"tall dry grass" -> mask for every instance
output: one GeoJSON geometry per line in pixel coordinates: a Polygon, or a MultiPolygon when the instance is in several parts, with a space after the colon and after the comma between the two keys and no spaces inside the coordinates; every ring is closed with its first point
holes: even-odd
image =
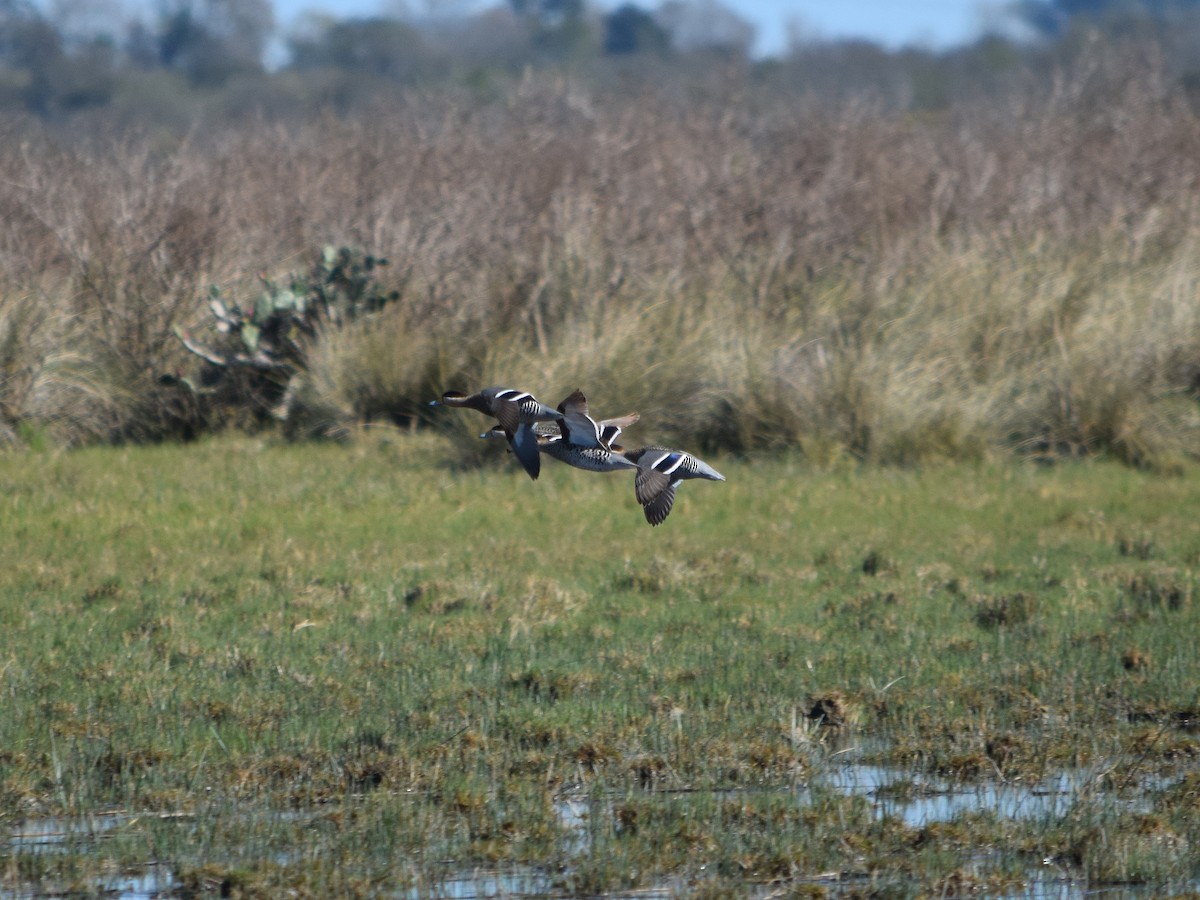
{"type": "Polygon", "coordinates": [[[392,259],[383,276],[402,298],[379,315],[323,336],[292,399],[297,421],[422,420],[425,401],[445,388],[510,382],[553,402],[580,385],[600,412],[642,411],[641,437],[737,451],[796,446],[820,462],[846,457],[895,462],[982,455],[998,448],[1039,453],[1112,452],[1134,464],[1154,464],[1194,450],[1199,435],[1200,329],[1196,309],[1200,121],[1147,49],[1104,46],[1041,78],[935,113],[905,114],[858,95],[838,105],[737,75],[689,93],[674,83],[622,95],[560,76],[530,76],[488,102],[449,92],[404,95],[368,114],[234,125],[178,138],[148,133],[65,143],[31,123],[0,124],[0,418],[10,432],[47,431],[58,441],[143,440],[196,433],[225,420],[163,374],[195,372],[200,365],[172,336],[176,325],[204,333],[209,285],[251,302],[261,273],[276,278],[303,271],[324,243],[351,244],[392,259]]]}

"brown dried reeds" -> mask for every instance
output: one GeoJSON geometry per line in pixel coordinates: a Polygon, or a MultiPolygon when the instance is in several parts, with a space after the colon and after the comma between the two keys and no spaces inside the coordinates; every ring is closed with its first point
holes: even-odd
{"type": "Polygon", "coordinates": [[[356,245],[392,260],[385,276],[402,300],[323,344],[295,397],[339,418],[412,420],[441,389],[508,381],[552,398],[583,385],[604,411],[640,410],[659,438],[734,450],[797,445],[818,461],[842,456],[896,462],[979,455],[996,446],[1048,454],[1111,452],[1135,464],[1153,464],[1196,447],[1200,377],[1196,186],[1200,181],[1200,122],[1151,54],[1105,48],[1083,54],[1039,82],[925,115],[894,113],[859,96],[839,106],[744,80],[679,100],[665,88],[622,97],[562,76],[530,76],[487,102],[455,94],[407,94],[366,114],[232,124],[179,140],[144,133],[64,145],[32,124],[8,125],[0,136],[0,416],[9,427],[51,428],[62,441],[150,439],[201,430],[222,419],[164,375],[192,373],[200,366],[173,337],[175,327],[205,328],[209,287],[252,304],[259,274],[279,279],[304,270],[323,244],[356,245]]]}

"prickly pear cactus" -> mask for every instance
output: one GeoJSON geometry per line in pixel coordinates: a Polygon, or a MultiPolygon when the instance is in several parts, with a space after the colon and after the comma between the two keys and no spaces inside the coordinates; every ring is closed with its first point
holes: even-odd
{"type": "MultiPolygon", "coordinates": [[[[210,342],[201,342],[179,327],[174,333],[187,349],[206,362],[196,393],[223,394],[225,401],[250,405],[250,412],[262,418],[281,415],[292,379],[306,370],[309,351],[325,329],[342,327],[365,316],[374,314],[399,298],[399,291],[384,291],[378,281],[379,270],[389,261],[351,247],[326,246],[307,273],[289,275],[281,283],[264,277],[259,294],[243,302],[227,297],[219,286],[212,286],[208,300],[214,334],[210,342]]],[[[193,387],[193,380],[180,382],[193,387]]]]}

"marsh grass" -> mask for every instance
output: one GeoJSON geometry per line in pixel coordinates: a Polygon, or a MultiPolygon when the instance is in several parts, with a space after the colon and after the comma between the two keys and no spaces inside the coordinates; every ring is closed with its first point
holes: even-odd
{"type": "Polygon", "coordinates": [[[1170,469],[1194,454],[1200,432],[1196,184],[1200,137],[1195,111],[1149,49],[1117,43],[1062,62],[1054,72],[932,112],[905,114],[864,96],[828,102],[743,75],[614,92],[580,79],[543,72],[482,98],[453,90],[401,93],[368,112],[215,124],[188,138],[125,129],[70,143],[50,129],[8,123],[0,145],[0,441],[27,443],[29,433],[60,446],[189,437],[247,423],[206,394],[182,390],[207,374],[173,335],[178,326],[202,336],[215,325],[204,304],[214,284],[230,303],[253,304],[264,276],[280,284],[307,270],[325,245],[353,246],[391,260],[379,288],[400,296],[377,317],[321,336],[289,412],[290,434],[304,438],[363,421],[429,425],[426,402],[446,389],[513,383],[553,403],[581,386],[607,411],[638,410],[655,425],[654,439],[737,453],[797,449],[819,465],[980,460],[993,454],[1050,457],[1108,454],[1134,465],[1170,469]]]}
{"type": "Polygon", "coordinates": [[[164,865],[181,889],[237,893],[429,891],[454,872],[524,867],[576,894],[690,879],[711,892],[779,879],[800,889],[825,872],[904,892],[1020,880],[1030,860],[1050,858],[1069,878],[1176,885],[1198,877],[1189,848],[1200,840],[1187,786],[1196,778],[1195,564],[1200,555],[1192,474],[1165,478],[1109,463],[1032,468],[985,464],[822,473],[790,457],[750,462],[720,458],[727,484],[687,485],[668,524],[652,531],[642,522],[628,481],[549,465],[535,485],[488,443],[471,439],[476,468],[447,463],[447,435],[368,430],[346,446],[303,446],[240,438],[173,446],[11,454],[1,460],[0,628],[7,637],[0,669],[0,830],[58,815],[73,823],[107,812],[126,817],[101,838],[75,840],[58,853],[6,847],[5,884],[94,885],[107,873],[164,865]],[[868,799],[821,787],[823,773],[851,759],[959,784],[1033,784],[1058,772],[1085,772],[1066,816],[1013,820],[983,814],[914,826],[880,814],[868,799]]]}

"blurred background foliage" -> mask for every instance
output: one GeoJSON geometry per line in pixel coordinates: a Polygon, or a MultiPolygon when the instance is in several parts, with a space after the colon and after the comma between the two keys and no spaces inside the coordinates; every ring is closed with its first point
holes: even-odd
{"type": "Polygon", "coordinates": [[[364,423],[472,429],[463,416],[432,419],[426,401],[446,389],[507,382],[552,402],[582,386],[602,415],[640,410],[648,438],[717,453],[798,450],[819,465],[846,459],[900,464],[1012,452],[1046,458],[1110,453],[1132,465],[1171,467],[1200,448],[1200,116],[1200,2],[1020,2],[1007,7],[994,32],[945,51],[795,39],[780,57],[753,58],[754,29],[716,0],[593,8],[577,0],[521,0],[455,16],[307,17],[282,34],[267,0],[165,0],[138,14],[114,0],[0,1],[0,444],[14,447],[187,439],[227,428],[281,427],[292,437],[345,436],[364,423]]]}
{"type": "Polygon", "coordinates": [[[758,80],[772,80],[790,89],[848,94],[870,89],[888,103],[912,109],[941,107],[965,93],[992,89],[1023,72],[1043,71],[1095,39],[1140,39],[1159,48],[1174,76],[1190,86],[1200,80],[1200,0],[1017,0],[992,12],[989,29],[967,45],[940,50],[911,47],[891,51],[862,40],[811,41],[795,26],[784,52],[768,59],[751,58],[756,28],[718,0],[669,0],[596,6],[580,0],[510,0],[492,5],[428,4],[420,14],[397,2],[395,14],[352,18],[312,12],[281,28],[270,0],[160,0],[146,5],[119,0],[0,0],[0,111],[21,111],[59,122],[98,111],[176,127],[191,126],[196,117],[300,113],[319,105],[341,111],[367,104],[399,87],[453,85],[482,90],[533,69],[562,68],[597,79],[679,76],[716,63],[750,68],[758,80]]]}

